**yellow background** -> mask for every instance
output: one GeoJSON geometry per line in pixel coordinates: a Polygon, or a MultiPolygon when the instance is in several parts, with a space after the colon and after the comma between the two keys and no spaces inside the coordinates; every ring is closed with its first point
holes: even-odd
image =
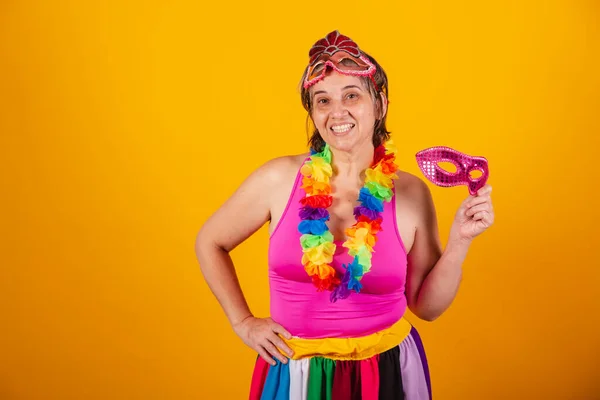
{"type": "MultiPolygon", "coordinates": [[[[385,67],[390,79],[389,127],[399,146],[402,169],[419,174],[413,154],[429,146],[448,145],[469,154],[488,157],[497,223],[474,243],[466,261],[463,287],[451,309],[434,323],[416,321],[429,355],[435,399],[600,399],[598,360],[600,349],[598,230],[600,201],[597,191],[600,93],[599,5],[595,1],[483,2],[479,1],[263,2],[129,1],[0,2],[0,106],[1,262],[0,399],[245,399],[255,355],[235,336],[203,280],[194,255],[194,237],[204,221],[254,168],[275,156],[306,151],[305,115],[297,89],[310,45],[334,28],[351,37],[385,67]]],[[[232,253],[247,297],[256,315],[268,315],[267,234],[266,227],[232,253]]],[[[465,187],[446,189],[430,185],[437,207],[444,244],[454,212],[467,193],[465,187]]]]}

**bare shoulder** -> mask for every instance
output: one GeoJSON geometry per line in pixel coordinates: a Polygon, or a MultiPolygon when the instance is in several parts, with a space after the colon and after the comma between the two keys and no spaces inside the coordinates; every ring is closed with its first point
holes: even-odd
{"type": "Polygon", "coordinates": [[[261,165],[256,172],[264,179],[268,181],[269,185],[273,185],[276,187],[290,183],[290,178],[292,184],[299,169],[308,154],[299,154],[297,155],[288,155],[274,158],[261,165]]]}
{"type": "Polygon", "coordinates": [[[207,220],[198,236],[198,241],[204,243],[211,243],[229,252],[259,229],[264,223],[272,219],[273,209],[278,209],[285,196],[285,191],[291,189],[295,180],[295,174],[306,156],[300,155],[277,157],[264,163],[257,168],[246,178],[232,195],[207,220]]]}
{"type": "Polygon", "coordinates": [[[430,190],[425,181],[421,177],[405,171],[397,171],[398,178],[396,181],[396,194],[398,198],[403,201],[416,202],[417,204],[427,200],[431,195],[430,190]]]}
{"type": "Polygon", "coordinates": [[[290,198],[298,172],[309,153],[304,154],[285,156],[274,159],[265,164],[266,174],[268,174],[272,184],[269,194],[269,218],[270,222],[269,233],[271,233],[278,223],[281,218],[290,198]]]}
{"type": "Polygon", "coordinates": [[[296,155],[289,155],[277,157],[266,161],[254,170],[241,185],[237,192],[243,196],[249,195],[259,198],[261,203],[265,205],[269,210],[279,202],[280,194],[286,191],[292,187],[295,181],[296,176],[307,154],[300,154],[296,155]]]}

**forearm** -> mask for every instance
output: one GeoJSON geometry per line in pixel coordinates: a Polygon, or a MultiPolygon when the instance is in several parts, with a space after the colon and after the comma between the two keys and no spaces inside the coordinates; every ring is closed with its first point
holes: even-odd
{"type": "Polygon", "coordinates": [[[415,314],[421,318],[430,321],[439,317],[451,304],[456,296],[462,277],[462,265],[466,257],[471,242],[459,241],[449,241],[441,257],[425,278],[421,286],[418,294],[416,303],[413,307],[415,314]]]}
{"type": "Polygon", "coordinates": [[[223,249],[211,243],[205,243],[199,240],[196,246],[196,252],[200,268],[209,287],[224,311],[231,325],[234,326],[248,317],[252,315],[242,291],[239,282],[232,259],[229,253],[223,249]]]}

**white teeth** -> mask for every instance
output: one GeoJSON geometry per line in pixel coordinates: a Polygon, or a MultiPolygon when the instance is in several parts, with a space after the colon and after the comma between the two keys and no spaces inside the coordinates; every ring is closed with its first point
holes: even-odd
{"type": "Polygon", "coordinates": [[[340,133],[348,131],[353,127],[353,124],[343,124],[345,125],[332,126],[331,129],[335,132],[340,133]]]}

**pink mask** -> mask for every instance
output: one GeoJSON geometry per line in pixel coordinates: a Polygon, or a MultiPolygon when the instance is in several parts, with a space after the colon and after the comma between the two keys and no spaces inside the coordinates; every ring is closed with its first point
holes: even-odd
{"type": "Polygon", "coordinates": [[[304,88],[308,88],[324,78],[330,68],[342,74],[354,76],[365,76],[370,78],[377,89],[377,85],[373,77],[376,71],[376,67],[362,52],[354,41],[348,37],[340,34],[338,30],[330,32],[326,37],[316,42],[309,51],[309,55],[310,59],[304,83],[304,88]]]}
{"type": "Polygon", "coordinates": [[[459,152],[451,148],[442,146],[437,146],[420,151],[416,155],[417,162],[423,174],[433,183],[439,186],[448,187],[462,185],[467,185],[471,195],[475,196],[478,190],[485,185],[489,176],[488,160],[485,157],[471,156],[459,152]],[[443,169],[437,164],[440,162],[448,162],[453,163],[456,167],[456,172],[450,172],[443,169]],[[476,170],[480,171],[482,174],[479,178],[474,178],[469,174],[476,170]]]}

